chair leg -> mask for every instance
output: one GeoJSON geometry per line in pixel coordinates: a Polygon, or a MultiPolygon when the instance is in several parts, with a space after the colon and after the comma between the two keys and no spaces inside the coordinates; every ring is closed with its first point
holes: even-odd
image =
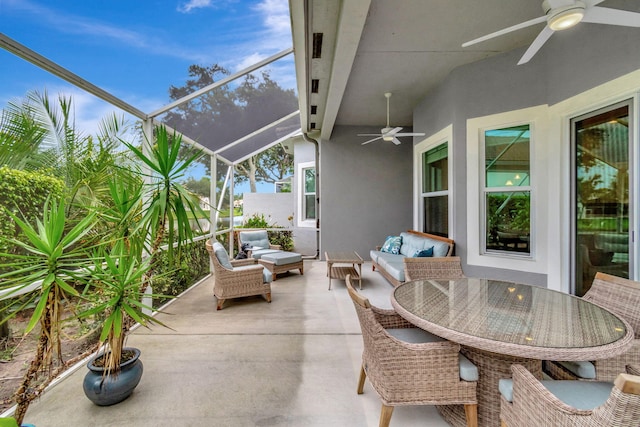
{"type": "Polygon", "coordinates": [[[302,267],[300,267],[299,272],[300,270],[300,275],[304,275],[304,268],[302,267]]]}
{"type": "Polygon", "coordinates": [[[271,293],[269,292],[265,294],[265,297],[268,303],[271,303],[271,293]]]}
{"type": "Polygon", "coordinates": [[[501,422],[501,427],[507,427],[507,425],[502,419],[501,422]]]}
{"type": "Polygon", "coordinates": [[[383,404],[382,406],[379,427],[388,427],[390,423],[390,421],[394,408],[393,406],[388,406],[383,404]]]}
{"type": "Polygon", "coordinates": [[[464,407],[467,424],[467,427],[477,427],[478,423],[477,404],[465,404],[464,407]]]}
{"type": "Polygon", "coordinates": [[[364,369],[364,366],[361,366],[361,370],[358,383],[357,394],[363,394],[364,382],[365,384],[366,377],[366,373],[364,369]]]}
{"type": "Polygon", "coordinates": [[[217,301],[217,310],[221,310],[224,302],[224,299],[222,299],[218,298],[217,301]]]}

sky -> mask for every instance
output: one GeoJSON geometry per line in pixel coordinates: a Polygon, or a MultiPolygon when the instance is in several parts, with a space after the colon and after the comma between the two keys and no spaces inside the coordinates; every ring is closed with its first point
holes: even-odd
{"type": "MultiPolygon", "coordinates": [[[[112,94],[144,112],[152,112],[169,103],[169,86],[183,86],[188,78],[188,67],[193,64],[208,66],[218,63],[233,73],[292,46],[288,0],[52,0],[0,0],[0,32],[112,94]]],[[[101,118],[114,111],[114,107],[0,48],[0,107],[4,108],[8,102],[24,98],[30,90],[47,91],[50,96],[72,95],[77,128],[92,134],[101,118]]],[[[292,54],[268,67],[272,78],[285,89],[295,89],[295,75],[292,54]]]]}

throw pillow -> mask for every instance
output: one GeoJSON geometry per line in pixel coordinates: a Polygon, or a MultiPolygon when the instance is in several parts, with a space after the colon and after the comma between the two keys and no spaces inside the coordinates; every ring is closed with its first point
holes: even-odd
{"type": "Polygon", "coordinates": [[[388,236],[383,245],[380,252],[385,252],[393,254],[400,254],[400,249],[402,242],[402,236],[388,236]]]}
{"type": "Polygon", "coordinates": [[[433,248],[433,246],[427,249],[419,250],[418,250],[414,253],[413,257],[433,257],[434,246],[433,248]]]}

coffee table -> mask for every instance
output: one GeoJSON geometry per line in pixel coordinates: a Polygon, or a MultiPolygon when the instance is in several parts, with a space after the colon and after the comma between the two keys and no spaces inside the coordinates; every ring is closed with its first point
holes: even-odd
{"type": "Polygon", "coordinates": [[[347,275],[351,275],[352,279],[359,281],[359,288],[362,289],[362,267],[363,259],[354,251],[325,251],[325,257],[327,264],[327,275],[329,278],[329,290],[331,290],[332,279],[344,280],[347,275]],[[335,266],[332,264],[352,264],[349,266],[335,266]]]}

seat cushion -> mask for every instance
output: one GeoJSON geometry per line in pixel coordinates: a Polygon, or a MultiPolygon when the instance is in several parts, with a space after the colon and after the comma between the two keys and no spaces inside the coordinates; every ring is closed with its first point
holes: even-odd
{"type": "MultiPolygon", "coordinates": [[[[267,269],[263,267],[262,276],[263,274],[263,283],[271,283],[273,280],[272,273],[267,269]]],[[[251,265],[249,266],[243,266],[235,267],[234,271],[241,271],[244,269],[250,269],[255,268],[255,265],[251,265]]]]}
{"type": "Polygon", "coordinates": [[[568,362],[555,362],[557,363],[578,377],[584,379],[596,379],[596,369],[593,363],[586,361],[570,361],[568,362]]]}
{"type": "Polygon", "coordinates": [[[255,249],[257,250],[252,250],[251,253],[252,258],[256,259],[260,259],[265,255],[269,254],[273,254],[281,251],[277,249],[255,249]]]}
{"type": "MultiPolygon", "coordinates": [[[[445,339],[419,328],[390,328],[385,331],[398,340],[410,343],[425,343],[447,341],[445,339]]],[[[463,355],[459,353],[459,374],[461,379],[467,381],[477,381],[479,377],[478,369],[472,362],[463,355]]]]}
{"type": "Polygon", "coordinates": [[[239,238],[241,243],[243,244],[247,243],[251,245],[251,248],[261,248],[266,249],[270,248],[270,243],[268,238],[268,234],[266,230],[259,230],[255,231],[243,231],[239,233],[239,238]]]}
{"type": "Polygon", "coordinates": [[[262,255],[261,259],[267,261],[272,262],[276,265],[285,265],[289,264],[296,263],[302,260],[301,255],[297,253],[282,251],[271,253],[262,255]]]}
{"type": "Polygon", "coordinates": [[[400,282],[405,282],[404,262],[402,257],[395,256],[394,258],[390,259],[379,257],[379,265],[391,276],[400,282]]]}
{"type": "MultiPolygon", "coordinates": [[[[613,387],[613,383],[596,381],[552,380],[541,380],[542,385],[550,391],[553,395],[566,404],[574,408],[584,410],[591,410],[605,403],[609,397],[613,387]]],[[[499,382],[499,390],[503,397],[509,402],[513,401],[513,379],[501,379],[499,382]]]]}
{"type": "Polygon", "coordinates": [[[228,255],[223,245],[216,241],[212,246],[216,257],[219,263],[224,267],[228,269],[232,270],[233,268],[228,255]]]}

